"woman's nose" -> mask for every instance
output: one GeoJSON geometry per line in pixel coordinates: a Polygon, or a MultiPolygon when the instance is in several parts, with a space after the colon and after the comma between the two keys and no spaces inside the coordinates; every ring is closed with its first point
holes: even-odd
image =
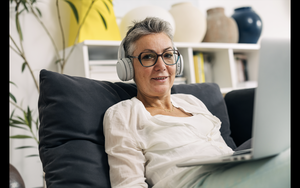
{"type": "Polygon", "coordinates": [[[166,70],[166,65],[163,60],[162,57],[163,56],[159,56],[156,63],[154,68],[156,68],[154,69],[158,71],[162,71],[166,70]]]}

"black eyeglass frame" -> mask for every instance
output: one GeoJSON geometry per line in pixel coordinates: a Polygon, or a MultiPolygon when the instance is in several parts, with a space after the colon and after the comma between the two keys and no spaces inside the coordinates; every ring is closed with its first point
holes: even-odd
{"type": "Polygon", "coordinates": [[[144,53],[150,53],[148,52],[142,52],[138,55],[140,56],[132,56],[130,55],[127,57],[132,58],[137,58],[142,66],[145,67],[150,67],[154,66],[157,62],[159,56],[161,56],[161,57],[163,61],[166,65],[170,66],[174,65],[178,63],[178,60],[182,57],[180,57],[181,55],[178,50],[168,50],[164,52],[161,54],[157,54],[156,52],[152,52],[155,53],[157,56],[155,63],[153,65],[147,66],[143,65],[142,61],[141,60],[141,55],[144,53]],[[173,64],[167,64],[164,59],[162,55],[167,52],[170,52],[168,51],[173,51],[178,53],[178,57],[177,61],[173,64]]]}

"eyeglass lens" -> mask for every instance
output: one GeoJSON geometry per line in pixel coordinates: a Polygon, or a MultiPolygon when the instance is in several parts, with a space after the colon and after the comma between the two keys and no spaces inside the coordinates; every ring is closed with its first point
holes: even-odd
{"type": "Polygon", "coordinates": [[[140,54],[139,59],[143,66],[153,66],[156,62],[158,58],[158,56],[162,56],[163,61],[168,65],[175,65],[178,60],[179,56],[177,51],[165,51],[165,52],[160,55],[159,55],[154,52],[144,52],[140,54]]]}

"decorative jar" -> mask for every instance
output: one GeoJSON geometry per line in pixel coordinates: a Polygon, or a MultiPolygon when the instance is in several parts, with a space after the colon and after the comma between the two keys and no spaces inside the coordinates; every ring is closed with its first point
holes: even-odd
{"type": "Polygon", "coordinates": [[[173,35],[175,31],[175,22],[171,14],[166,10],[160,7],[151,5],[147,5],[149,6],[143,6],[135,8],[126,13],[122,19],[119,26],[122,40],[125,37],[129,26],[133,26],[133,21],[141,21],[145,19],[147,17],[157,17],[164,20],[169,22],[171,25],[173,29],[173,35]]]}
{"type": "Polygon", "coordinates": [[[172,7],[169,12],[170,12],[173,17],[175,21],[176,26],[174,38],[174,42],[193,42],[197,43],[201,42],[206,32],[206,20],[204,16],[200,10],[189,2],[182,2],[184,3],[179,3],[172,5],[172,7]]]}
{"type": "Polygon", "coordinates": [[[253,11],[251,7],[239,7],[241,8],[236,8],[234,13],[232,17],[236,22],[238,26],[239,34],[239,43],[257,43],[258,40],[261,34],[263,25],[261,19],[258,14],[257,14],[253,11]]]}
{"type": "Polygon", "coordinates": [[[224,13],[224,8],[220,7],[215,7],[217,8],[212,8],[207,10],[207,31],[205,36],[203,40],[203,42],[207,42],[226,43],[237,43],[238,41],[238,34],[239,36],[237,24],[233,18],[227,17],[224,13]]]}

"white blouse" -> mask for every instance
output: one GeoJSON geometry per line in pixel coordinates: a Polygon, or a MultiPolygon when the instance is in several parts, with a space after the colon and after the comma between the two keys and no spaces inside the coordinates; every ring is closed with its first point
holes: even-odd
{"type": "Polygon", "coordinates": [[[107,110],[104,117],[105,150],[108,155],[108,160],[110,168],[110,178],[112,187],[122,187],[126,188],[141,187],[148,187],[147,183],[152,187],[158,188],[177,187],[191,187],[199,181],[202,174],[210,170],[200,166],[185,168],[178,168],[175,164],[195,158],[208,158],[220,155],[227,155],[233,153],[232,149],[226,145],[219,131],[221,123],[219,119],[211,114],[203,103],[197,98],[191,95],[183,94],[172,94],[171,101],[174,106],[194,115],[190,117],[176,117],[161,115],[152,116],[145,108],[142,102],[135,97],[118,103],[107,110]]]}

